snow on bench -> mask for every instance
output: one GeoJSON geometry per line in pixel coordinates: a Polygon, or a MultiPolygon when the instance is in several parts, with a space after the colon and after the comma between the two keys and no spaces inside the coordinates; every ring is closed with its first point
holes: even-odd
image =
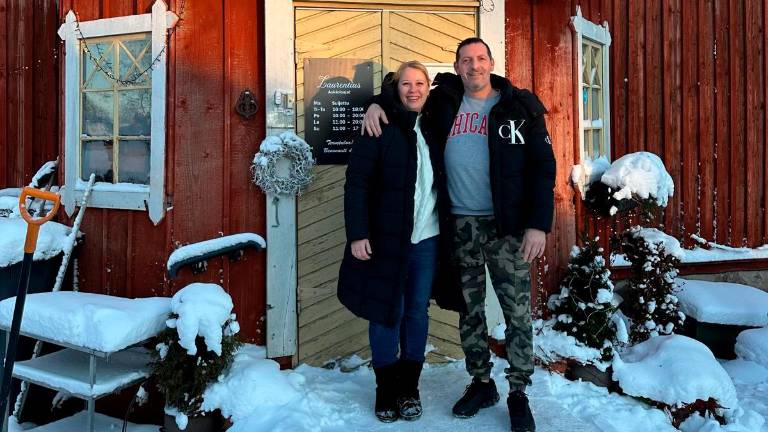
{"type": "Polygon", "coordinates": [[[620,357],[616,355],[613,362],[613,379],[619,382],[622,389],[629,395],[647,398],[673,406],[692,403],[698,400],[716,399],[722,407],[735,408],[738,403],[736,390],[730,377],[707,347],[694,339],[679,335],[653,337],[628,349],[620,357]]]}
{"type": "MultiPolygon", "coordinates": [[[[170,312],[170,298],[161,297],[130,299],[97,294],[76,292],[52,292],[27,295],[21,329],[22,334],[44,338],[51,341],[108,353],[118,351],[154,336],[165,328],[165,322],[170,312]]],[[[0,301],[0,326],[10,328],[15,304],[15,297],[0,301]]]]}
{"type": "MultiPolygon", "coordinates": [[[[24,253],[23,251],[27,229],[27,224],[22,218],[0,218],[0,267],[4,267],[12,265],[21,261],[24,253]]],[[[34,261],[46,260],[56,256],[61,252],[67,236],[68,236],[72,228],[55,222],[47,222],[41,227],[34,255],[34,261]]]]}
{"type": "Polygon", "coordinates": [[[747,285],[733,283],[678,279],[678,285],[681,286],[677,295],[682,312],[700,322],[719,324],[760,327],[768,325],[768,293],[747,285]]]}
{"type": "Polygon", "coordinates": [[[768,327],[753,329],[746,330],[740,333],[736,340],[735,351],[740,358],[754,362],[768,368],[768,327]]]}

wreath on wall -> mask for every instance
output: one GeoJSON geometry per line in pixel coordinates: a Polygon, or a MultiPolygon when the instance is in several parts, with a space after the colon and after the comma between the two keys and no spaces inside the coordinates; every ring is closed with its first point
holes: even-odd
{"type": "Polygon", "coordinates": [[[269,136],[261,143],[259,151],[254,157],[251,169],[254,183],[267,193],[277,194],[300,195],[313,179],[312,170],[315,164],[310,146],[293,132],[285,132],[277,136],[269,136]]]}

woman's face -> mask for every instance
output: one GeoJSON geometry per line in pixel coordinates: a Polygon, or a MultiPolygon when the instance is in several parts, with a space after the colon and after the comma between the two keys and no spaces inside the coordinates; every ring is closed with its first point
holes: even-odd
{"type": "Polygon", "coordinates": [[[429,85],[428,80],[424,73],[420,70],[408,67],[402,73],[398,82],[398,91],[400,99],[404,106],[410,111],[420,112],[425,102],[429,92],[429,85]]]}

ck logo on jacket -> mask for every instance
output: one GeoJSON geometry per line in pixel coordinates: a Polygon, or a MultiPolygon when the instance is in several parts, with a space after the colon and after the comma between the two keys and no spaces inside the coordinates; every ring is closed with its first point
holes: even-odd
{"type": "Polygon", "coordinates": [[[525,144],[525,140],[521,130],[522,126],[525,124],[525,120],[509,120],[508,123],[503,124],[499,127],[498,132],[499,136],[504,140],[509,140],[508,144],[514,145],[521,144],[525,144]]]}

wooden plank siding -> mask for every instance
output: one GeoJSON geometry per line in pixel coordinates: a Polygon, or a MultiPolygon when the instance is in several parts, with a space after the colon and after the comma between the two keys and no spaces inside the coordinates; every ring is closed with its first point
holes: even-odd
{"type": "MultiPolygon", "coordinates": [[[[675,183],[675,193],[661,219],[666,231],[680,238],[686,246],[694,246],[690,234],[697,234],[708,240],[737,247],[756,247],[767,243],[768,169],[766,114],[766,43],[765,28],[767,19],[765,3],[746,0],[711,0],[696,2],[677,0],[655,0],[646,2],[575,0],[572,5],[571,16],[579,4],[585,17],[595,22],[607,18],[613,39],[611,49],[611,95],[612,161],[633,151],[651,151],[661,156],[675,183]]],[[[576,227],[582,232],[587,221],[589,235],[600,235],[603,241],[632,222],[623,221],[613,222],[593,217],[577,202],[576,227]]],[[[555,230],[564,229],[559,220],[555,230]]],[[[558,159],[559,169],[567,167],[558,159]]]]}
{"type": "MultiPolygon", "coordinates": [[[[265,254],[248,251],[240,262],[231,262],[225,258],[210,260],[204,273],[194,276],[185,268],[177,280],[167,281],[164,262],[175,247],[236,232],[265,233],[265,206],[263,193],[250,181],[249,164],[266,132],[263,115],[245,121],[234,112],[233,106],[242,91],[248,88],[255,92],[259,105],[264,104],[263,61],[263,4],[241,0],[225,2],[211,1],[187,2],[178,29],[171,39],[168,58],[166,157],[166,192],[173,207],[158,226],[154,226],[145,212],[90,208],[81,229],[86,235],[86,245],[80,249],[78,264],[78,283],[81,290],[130,297],[169,296],[190,282],[219,283],[232,295],[245,340],[261,344],[265,343],[265,254]]],[[[53,38],[51,51],[59,45],[55,30],[71,8],[82,21],[149,12],[154,1],[63,0],[46,27],[53,38]]],[[[54,137],[63,125],[58,104],[53,104],[54,137]]],[[[54,79],[55,88],[48,83],[45,92],[63,97],[54,79]]],[[[52,155],[63,150],[63,139],[54,140],[52,155]]],[[[169,1],[169,9],[178,13],[181,1],[169,1]]],[[[63,48],[58,49],[58,59],[64,58],[63,48]]],[[[63,70],[52,75],[63,79],[63,70]]]]}
{"type": "Polygon", "coordinates": [[[57,139],[59,106],[55,103],[58,90],[58,73],[59,63],[57,55],[58,37],[55,32],[58,27],[57,9],[54,2],[39,0],[30,1],[2,0],[0,4],[0,188],[15,187],[29,183],[33,174],[45,161],[55,159],[58,149],[57,139]]]}

